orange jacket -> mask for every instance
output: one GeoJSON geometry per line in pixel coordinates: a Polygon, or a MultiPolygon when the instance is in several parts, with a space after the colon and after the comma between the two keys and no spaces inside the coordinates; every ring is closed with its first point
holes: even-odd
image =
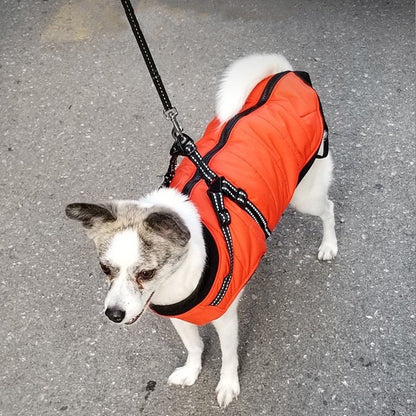
{"type": "MultiPolygon", "coordinates": [[[[274,228],[291,199],[303,169],[313,161],[319,149],[324,133],[325,123],[317,94],[304,78],[304,73],[287,72],[266,78],[253,89],[239,115],[221,126],[216,117],[209,124],[203,136],[196,144],[201,155],[209,159],[209,166],[217,175],[222,176],[237,187],[242,188],[267,220],[270,230],[274,228]]],[[[255,271],[266,250],[265,233],[250,216],[235,203],[225,198],[225,205],[231,215],[230,227],[234,248],[234,268],[231,282],[220,304],[216,306],[209,306],[219,291],[230,266],[227,246],[207,192],[207,186],[203,179],[198,179],[195,165],[185,157],[177,169],[171,186],[187,194],[198,209],[204,228],[204,233],[207,249],[207,264],[199,285],[191,296],[175,305],[150,305],[151,310],[159,314],[184,320],[201,326],[218,318],[224,313],[255,271]]]]}

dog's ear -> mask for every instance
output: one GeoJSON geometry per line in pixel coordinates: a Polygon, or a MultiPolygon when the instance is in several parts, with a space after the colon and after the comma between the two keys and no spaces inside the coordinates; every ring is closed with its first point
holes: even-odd
{"type": "Polygon", "coordinates": [[[190,238],[190,231],[181,218],[173,212],[166,211],[151,212],[144,220],[144,226],[149,230],[169,241],[181,247],[185,247],[190,238]]]}
{"type": "Polygon", "coordinates": [[[111,203],[98,204],[82,203],[72,203],[67,206],[65,211],[67,216],[71,219],[80,221],[85,228],[90,229],[95,225],[102,223],[111,222],[115,221],[117,218],[116,205],[111,203]]]}

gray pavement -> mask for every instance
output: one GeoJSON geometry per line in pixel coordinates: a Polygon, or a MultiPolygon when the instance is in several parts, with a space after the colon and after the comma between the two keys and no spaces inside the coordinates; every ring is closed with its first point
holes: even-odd
{"type": "Polygon", "coordinates": [[[378,416],[415,416],[415,210],[415,12],[413,1],[245,1],[160,0],[135,2],[141,22],[167,87],[189,133],[197,138],[212,115],[215,92],[221,72],[235,58],[254,52],[283,52],[297,69],[308,70],[320,94],[331,131],[331,145],[336,163],[335,181],[330,193],[336,209],[339,256],[327,265],[315,260],[321,232],[319,221],[287,210],[270,241],[268,253],[244,294],[240,310],[241,397],[225,411],[217,407],[214,391],[220,370],[219,343],[211,327],[202,328],[206,347],[203,372],[194,387],[183,389],[166,386],[169,373],[185,359],[184,349],[169,322],[148,313],[134,327],[124,328],[111,323],[102,313],[106,284],[99,271],[92,245],[77,226],[63,217],[66,203],[114,198],[135,198],[159,185],[168,161],[169,128],[118,1],[84,0],[0,0],[0,122],[1,262],[0,295],[0,415],[120,415],[177,416],[187,415],[378,416]]]}

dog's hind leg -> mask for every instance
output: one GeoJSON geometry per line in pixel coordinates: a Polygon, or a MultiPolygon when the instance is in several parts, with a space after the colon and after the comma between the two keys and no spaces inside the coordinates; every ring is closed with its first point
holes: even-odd
{"type": "Polygon", "coordinates": [[[187,386],[193,385],[197,379],[201,370],[201,357],[204,345],[199,333],[198,326],[178,319],[172,318],[171,321],[182,340],[187,350],[188,354],[186,362],[184,366],[176,368],[170,376],[168,380],[168,384],[187,386]]]}
{"type": "Polygon", "coordinates": [[[330,153],[325,159],[316,159],[312,166],[297,187],[290,203],[294,208],[303,213],[319,216],[322,220],[323,224],[323,239],[318,251],[318,258],[321,260],[330,260],[335,257],[338,251],[337,242],[335,231],[334,207],[333,202],[328,199],[328,190],[332,179],[333,161],[330,153]]]}
{"type": "Polygon", "coordinates": [[[233,399],[239,397],[240,389],[238,374],[238,324],[237,305],[242,294],[242,290],[224,315],[212,322],[218,334],[222,353],[222,363],[220,380],[216,389],[218,403],[222,407],[226,407],[233,399]]]}

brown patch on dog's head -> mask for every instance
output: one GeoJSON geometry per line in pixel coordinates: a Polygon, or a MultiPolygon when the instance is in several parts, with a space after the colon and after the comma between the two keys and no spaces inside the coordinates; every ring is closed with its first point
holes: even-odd
{"type": "Polygon", "coordinates": [[[67,206],[65,212],[69,219],[80,221],[86,230],[88,237],[92,239],[97,243],[97,238],[104,230],[113,228],[117,221],[118,213],[117,204],[112,202],[108,202],[97,204],[87,203],[72,203],[67,206]]]}
{"type": "Polygon", "coordinates": [[[167,240],[181,247],[184,247],[190,239],[190,233],[183,221],[178,215],[173,212],[167,211],[157,211],[149,214],[144,220],[144,225],[147,230],[154,233],[167,240]]]}
{"type": "Polygon", "coordinates": [[[117,218],[116,205],[108,203],[102,204],[78,203],[68,204],[65,211],[67,216],[72,219],[80,221],[85,228],[89,229],[93,228],[94,225],[107,223],[108,222],[114,222],[117,218]]]}

